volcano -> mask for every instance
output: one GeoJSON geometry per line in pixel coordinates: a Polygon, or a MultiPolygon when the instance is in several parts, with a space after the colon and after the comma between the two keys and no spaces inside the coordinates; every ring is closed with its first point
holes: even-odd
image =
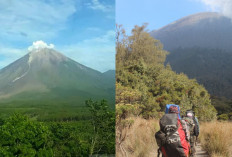
{"type": "Polygon", "coordinates": [[[7,102],[23,101],[34,102],[46,101],[46,100],[59,102],[61,101],[65,102],[69,102],[76,105],[83,105],[84,101],[88,99],[105,99],[112,103],[114,102],[114,83],[114,73],[110,72],[102,73],[96,70],[87,67],[67,57],[53,49],[53,47],[45,46],[41,46],[37,47],[38,43],[34,43],[34,47],[29,48],[29,53],[7,66],[0,71],[0,102],[4,103],[7,102]]]}
{"type": "Polygon", "coordinates": [[[170,63],[172,69],[178,73],[182,72],[186,74],[191,78],[197,79],[199,83],[204,85],[211,95],[218,97],[225,97],[231,100],[232,90],[232,76],[231,72],[232,62],[232,22],[231,18],[215,12],[204,12],[184,17],[165,26],[157,30],[152,31],[151,35],[162,42],[164,46],[164,49],[168,50],[171,53],[167,56],[166,63],[170,63]]]}
{"type": "Polygon", "coordinates": [[[221,14],[214,12],[203,12],[184,17],[165,26],[157,30],[152,31],[151,34],[153,37],[159,40],[164,44],[164,48],[169,51],[172,51],[173,49],[180,48],[198,47],[202,48],[219,49],[230,51],[232,50],[232,43],[231,45],[232,37],[232,23],[231,19],[221,14]]]}

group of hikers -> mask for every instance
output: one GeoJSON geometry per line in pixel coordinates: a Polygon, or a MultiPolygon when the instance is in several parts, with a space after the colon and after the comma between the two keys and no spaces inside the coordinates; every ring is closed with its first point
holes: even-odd
{"type": "Polygon", "coordinates": [[[159,145],[158,152],[158,157],[160,156],[160,153],[162,153],[162,157],[194,157],[196,152],[196,144],[197,138],[199,134],[199,125],[198,120],[193,111],[194,110],[187,110],[184,116],[180,117],[180,107],[177,105],[171,104],[167,104],[164,116],[160,119],[160,129],[155,135],[156,140],[158,147],[159,145]]]}

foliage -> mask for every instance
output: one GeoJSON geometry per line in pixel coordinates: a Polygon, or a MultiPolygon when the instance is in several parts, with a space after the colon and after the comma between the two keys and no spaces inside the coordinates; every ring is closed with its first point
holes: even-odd
{"type": "Polygon", "coordinates": [[[169,65],[164,66],[164,62],[168,53],[163,48],[162,44],[157,40],[153,38],[147,33],[145,24],[141,27],[137,26],[132,30],[132,35],[128,37],[120,25],[118,27],[116,49],[117,50],[116,59],[116,104],[117,121],[120,121],[132,115],[140,116],[140,115],[147,119],[154,117],[160,117],[162,111],[163,113],[166,104],[172,104],[172,103],[180,105],[183,114],[188,109],[193,109],[200,120],[211,120],[216,118],[216,109],[211,105],[210,96],[203,86],[200,85],[194,80],[189,79],[184,73],[176,74],[169,65]]]}
{"type": "Polygon", "coordinates": [[[232,120],[232,112],[228,114],[229,120],[232,120]]]}
{"type": "Polygon", "coordinates": [[[79,118],[68,117],[64,119],[60,119],[59,121],[47,120],[42,122],[37,120],[35,117],[29,117],[25,115],[19,114],[15,114],[7,118],[0,119],[0,156],[29,156],[48,157],[52,156],[57,157],[64,156],[68,157],[75,156],[81,157],[88,156],[93,153],[104,154],[115,154],[115,136],[114,129],[115,123],[114,112],[109,108],[108,103],[104,100],[100,102],[94,102],[90,100],[86,104],[88,107],[84,110],[86,115],[89,115],[87,120],[85,116],[82,120],[79,118]],[[92,143],[93,139],[96,139],[94,147],[93,147],[92,143]]]}
{"type": "Polygon", "coordinates": [[[212,101],[212,105],[214,105],[217,110],[219,115],[225,113],[232,112],[232,102],[231,98],[232,92],[232,81],[231,68],[232,64],[231,60],[232,60],[232,53],[221,49],[211,49],[196,47],[191,48],[178,48],[170,51],[172,52],[167,57],[166,63],[169,63],[175,71],[179,73],[182,72],[186,74],[191,78],[196,78],[199,83],[204,85],[211,95],[212,101]]]}
{"type": "Polygon", "coordinates": [[[179,73],[182,72],[186,74],[191,78],[196,78],[200,84],[203,84],[210,94],[215,96],[222,97],[231,98],[232,92],[232,81],[231,68],[232,64],[231,60],[232,60],[232,53],[221,49],[211,49],[196,47],[190,48],[179,48],[171,51],[170,55],[167,56],[166,62],[170,64],[175,71],[179,73]]]}
{"type": "Polygon", "coordinates": [[[52,156],[53,152],[52,151],[52,145],[53,143],[51,137],[51,133],[47,126],[46,126],[39,122],[31,121],[25,116],[24,116],[16,114],[6,120],[4,124],[0,127],[0,156],[52,156]]]}
{"type": "Polygon", "coordinates": [[[68,157],[75,156],[88,156],[89,152],[89,146],[84,143],[86,142],[82,142],[78,133],[78,128],[73,125],[67,125],[60,123],[52,123],[50,126],[50,128],[53,134],[52,138],[54,143],[53,147],[54,155],[55,156],[59,157],[60,156],[70,156],[68,157]]]}
{"type": "Polygon", "coordinates": [[[90,153],[90,155],[97,154],[105,153],[109,153],[114,154],[115,144],[115,116],[114,112],[110,111],[106,101],[104,99],[100,102],[92,101],[93,100],[89,100],[85,102],[87,107],[88,107],[91,114],[91,118],[90,120],[93,127],[92,129],[93,135],[91,138],[90,153]]]}
{"type": "Polygon", "coordinates": [[[212,100],[212,104],[214,105],[217,110],[219,115],[222,114],[230,114],[228,113],[232,112],[232,100],[224,97],[211,96],[212,100]]]}
{"type": "Polygon", "coordinates": [[[229,118],[227,114],[222,114],[218,116],[218,120],[225,120],[223,121],[229,120],[229,118]]]}

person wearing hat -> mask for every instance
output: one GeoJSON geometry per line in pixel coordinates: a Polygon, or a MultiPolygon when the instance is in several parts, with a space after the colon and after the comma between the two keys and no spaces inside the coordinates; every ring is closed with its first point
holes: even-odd
{"type": "MultiPolygon", "coordinates": [[[[183,129],[185,133],[186,139],[188,141],[190,141],[190,131],[188,126],[185,120],[179,119],[181,123],[183,129]]],[[[170,106],[169,111],[168,109],[168,113],[172,113],[180,115],[180,113],[178,107],[174,106],[170,106]]]]}
{"type": "Polygon", "coordinates": [[[156,142],[159,147],[157,151],[159,157],[160,153],[162,153],[162,157],[189,157],[190,151],[190,144],[186,136],[187,127],[186,126],[186,122],[181,119],[180,114],[180,108],[178,105],[172,104],[167,104],[166,106],[165,113],[160,120],[159,125],[160,123],[160,130],[155,133],[156,142]]]}
{"type": "Polygon", "coordinates": [[[194,115],[193,112],[186,112],[186,116],[183,118],[184,122],[185,120],[189,128],[190,132],[190,140],[191,152],[191,156],[193,157],[195,156],[196,148],[196,130],[195,132],[196,125],[193,119],[194,119],[194,115]]]}
{"type": "MultiPolygon", "coordinates": [[[[184,131],[186,142],[188,143],[188,147],[189,145],[191,150],[190,140],[191,136],[190,129],[186,121],[180,118],[178,118],[179,121],[182,126],[182,130],[184,131]]],[[[168,111],[169,114],[178,114],[178,117],[180,117],[180,109],[176,106],[173,105],[172,107],[171,105],[168,111]]]]}

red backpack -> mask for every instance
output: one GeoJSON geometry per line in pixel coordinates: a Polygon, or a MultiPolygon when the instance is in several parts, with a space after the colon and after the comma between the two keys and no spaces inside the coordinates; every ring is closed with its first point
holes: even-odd
{"type": "Polygon", "coordinates": [[[185,133],[183,129],[183,127],[180,120],[178,116],[178,114],[173,113],[169,114],[170,113],[166,114],[160,119],[160,131],[158,131],[155,135],[156,141],[159,147],[158,152],[158,157],[160,152],[161,151],[164,157],[188,157],[190,149],[190,146],[187,140],[186,139],[185,133]]]}

